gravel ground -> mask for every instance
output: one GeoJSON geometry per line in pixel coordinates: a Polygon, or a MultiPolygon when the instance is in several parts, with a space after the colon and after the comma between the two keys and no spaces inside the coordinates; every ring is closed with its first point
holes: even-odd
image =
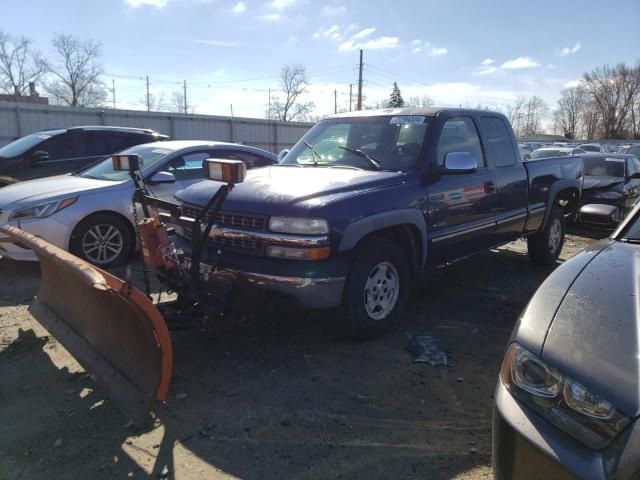
{"type": "MultiPolygon", "coordinates": [[[[401,326],[383,338],[359,344],[344,338],[334,312],[279,311],[265,314],[250,326],[208,332],[182,331],[173,333],[175,364],[169,401],[158,407],[156,425],[140,431],[127,425],[127,419],[109,403],[70,355],[34,321],[26,309],[40,282],[38,264],[0,261],[0,479],[174,478],[183,479],[357,478],[362,479],[490,479],[490,427],[492,396],[501,359],[514,322],[532,294],[553,268],[532,267],[526,255],[526,243],[519,241],[440,270],[418,285],[401,326]],[[450,362],[445,368],[414,363],[406,348],[405,332],[431,332],[445,343],[450,362]]],[[[560,257],[565,260],[593,240],[570,234],[560,257]]]]}

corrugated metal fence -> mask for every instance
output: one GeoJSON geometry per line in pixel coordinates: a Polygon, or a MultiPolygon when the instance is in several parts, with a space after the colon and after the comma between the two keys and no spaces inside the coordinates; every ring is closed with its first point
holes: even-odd
{"type": "Polygon", "coordinates": [[[299,122],[286,122],[244,118],[125,110],[66,107],[5,102],[0,102],[0,147],[26,134],[47,129],[87,125],[102,125],[150,128],[178,140],[211,140],[237,142],[258,147],[276,153],[293,145],[314,124],[299,122]]]}

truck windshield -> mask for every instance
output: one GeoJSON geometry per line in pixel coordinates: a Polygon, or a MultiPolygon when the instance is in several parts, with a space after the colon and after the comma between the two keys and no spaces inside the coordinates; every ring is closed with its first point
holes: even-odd
{"type": "Polygon", "coordinates": [[[14,141],[1,148],[0,149],[0,157],[9,158],[15,157],[21,155],[34,146],[50,138],[53,135],[49,133],[36,133],[25,136],[14,141]]]}
{"type": "Polygon", "coordinates": [[[285,157],[280,164],[284,166],[336,167],[372,170],[405,171],[414,169],[419,158],[430,122],[430,117],[403,115],[332,119],[321,121],[304,136],[285,157]]]}
{"type": "MultiPolygon", "coordinates": [[[[111,181],[123,181],[129,179],[129,172],[125,171],[117,171],[113,169],[111,155],[102,161],[76,173],[80,177],[88,178],[111,181]]],[[[124,150],[118,153],[125,155],[130,154],[135,154],[140,155],[143,159],[145,169],[174,151],[162,148],[146,146],[135,146],[124,150]]]]}

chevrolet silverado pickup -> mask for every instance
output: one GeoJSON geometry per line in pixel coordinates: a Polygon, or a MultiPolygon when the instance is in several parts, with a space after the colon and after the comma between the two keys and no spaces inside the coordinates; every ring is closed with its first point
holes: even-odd
{"type": "MultiPolygon", "coordinates": [[[[488,111],[446,108],[402,108],[341,114],[320,121],[274,166],[249,171],[244,182],[234,186],[213,222],[206,249],[200,257],[201,265],[215,265],[206,276],[206,282],[226,281],[235,292],[266,292],[266,297],[288,296],[307,308],[341,307],[350,332],[358,338],[374,338],[389,329],[400,315],[414,278],[431,270],[520,238],[527,238],[529,255],[534,264],[554,264],[563,246],[566,216],[574,214],[581,195],[583,168],[581,157],[565,157],[521,162],[515,136],[505,115],[488,111]]],[[[216,182],[202,181],[176,193],[184,217],[196,217],[218,188],[216,182]]],[[[188,259],[191,231],[177,225],[173,241],[188,259]]]]}

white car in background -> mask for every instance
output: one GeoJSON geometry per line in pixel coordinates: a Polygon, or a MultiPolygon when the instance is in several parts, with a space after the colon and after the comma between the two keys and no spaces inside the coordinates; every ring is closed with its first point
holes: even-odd
{"type": "MultiPolygon", "coordinates": [[[[0,225],[9,224],[20,228],[101,267],[108,267],[120,264],[128,258],[136,244],[132,197],[135,188],[127,172],[113,171],[111,156],[76,173],[45,178],[17,183],[0,189],[0,225]]],[[[203,161],[208,158],[241,159],[249,169],[276,164],[278,158],[270,152],[244,145],[209,141],[163,141],[134,146],[119,153],[140,155],[144,162],[142,173],[151,195],[172,201],[174,193],[204,179],[203,161]]],[[[33,252],[9,241],[0,234],[0,256],[18,260],[38,260],[33,252]]]]}

